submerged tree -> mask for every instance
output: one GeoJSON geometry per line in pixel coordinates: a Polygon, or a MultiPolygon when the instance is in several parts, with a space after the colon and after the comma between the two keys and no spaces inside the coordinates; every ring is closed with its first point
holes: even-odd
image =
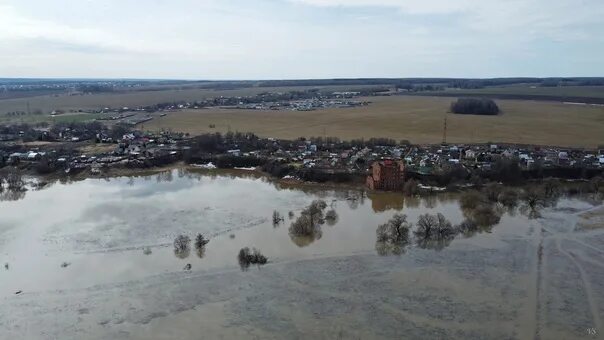
{"type": "Polygon", "coordinates": [[[252,264],[263,265],[267,263],[268,261],[267,257],[262,254],[259,250],[255,248],[251,250],[247,247],[240,249],[238,256],[238,261],[240,265],[242,270],[247,270],[252,264]]]}
{"type": "Polygon", "coordinates": [[[178,257],[182,259],[183,259],[189,256],[190,252],[190,244],[191,240],[188,236],[184,235],[180,235],[175,238],[174,243],[174,254],[178,257]]]}
{"type": "Polygon", "coordinates": [[[273,226],[278,226],[284,219],[280,214],[278,211],[274,210],[273,212],[272,219],[273,226]]]}
{"type": "Polygon", "coordinates": [[[209,243],[209,239],[207,239],[201,234],[197,234],[196,238],[195,239],[195,248],[198,249],[205,247],[206,244],[209,243]]]}
{"type": "Polygon", "coordinates": [[[322,200],[317,200],[312,202],[309,206],[302,211],[300,215],[289,227],[289,232],[290,236],[295,243],[300,246],[304,246],[309,244],[306,241],[311,240],[311,242],[322,237],[321,225],[325,223],[325,217],[323,212],[327,206],[326,202],[322,200]],[[298,242],[301,240],[306,240],[303,242],[298,242]]]}
{"type": "Polygon", "coordinates": [[[376,243],[375,247],[378,254],[383,256],[391,254],[396,255],[400,255],[404,253],[406,247],[410,244],[409,236],[409,232],[413,224],[407,222],[407,216],[403,214],[395,214],[388,222],[379,226],[376,231],[376,243]]]}
{"type": "Polygon", "coordinates": [[[540,186],[527,186],[524,190],[521,196],[521,200],[522,200],[524,204],[520,209],[530,217],[528,218],[536,218],[540,216],[540,210],[547,206],[546,194],[544,188],[540,186]]]}
{"type": "Polygon", "coordinates": [[[199,258],[203,258],[205,255],[205,245],[209,243],[209,239],[207,239],[201,234],[197,234],[194,244],[195,245],[196,253],[199,258]]]}
{"type": "Polygon", "coordinates": [[[453,226],[450,221],[447,220],[443,214],[439,213],[437,215],[425,214],[420,216],[417,223],[417,230],[414,232],[419,248],[427,248],[439,250],[443,249],[450,244],[450,243],[455,237],[458,231],[453,226]]]}

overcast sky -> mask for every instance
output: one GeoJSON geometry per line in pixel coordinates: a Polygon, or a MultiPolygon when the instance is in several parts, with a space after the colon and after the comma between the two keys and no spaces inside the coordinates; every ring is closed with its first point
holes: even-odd
{"type": "Polygon", "coordinates": [[[123,78],[237,79],[328,78],[354,77],[487,77],[510,76],[604,76],[604,0],[144,0],[0,0],[0,77],[88,77],[123,78]]]}

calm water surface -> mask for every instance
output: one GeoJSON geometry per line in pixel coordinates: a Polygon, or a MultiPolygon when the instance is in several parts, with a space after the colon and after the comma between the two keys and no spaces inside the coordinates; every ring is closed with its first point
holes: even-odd
{"type": "Polygon", "coordinates": [[[403,255],[381,257],[376,253],[376,228],[397,213],[404,213],[412,223],[423,213],[442,213],[456,225],[465,219],[454,194],[418,199],[390,193],[366,193],[361,189],[337,190],[286,188],[265,179],[252,176],[211,175],[177,170],[147,177],[86,180],[68,184],[55,184],[38,191],[30,190],[21,200],[0,202],[0,261],[10,268],[0,268],[0,327],[6,327],[6,337],[24,335],[34,338],[106,338],[199,338],[197,328],[203,323],[209,337],[296,338],[314,334],[323,337],[389,338],[393,336],[435,338],[449,337],[526,338],[557,336],[579,336],[602,326],[604,300],[603,236],[598,228],[576,231],[583,211],[597,211],[595,204],[577,200],[562,200],[557,208],[544,211],[542,219],[530,219],[518,212],[504,212],[498,225],[471,237],[459,236],[440,252],[411,245],[403,255]],[[292,238],[288,232],[290,210],[296,215],[314,199],[324,199],[338,214],[337,222],[323,225],[321,236],[314,239],[292,238]],[[175,256],[171,243],[178,234],[194,236],[200,232],[211,239],[201,255],[193,248],[188,256],[175,256]],[[259,248],[271,261],[268,266],[241,271],[235,255],[245,246],[259,248]],[[286,218],[284,222],[274,227],[271,218],[274,209],[286,218]],[[371,311],[385,315],[379,322],[366,318],[371,311]],[[51,310],[58,313],[55,318],[38,316],[51,310]],[[191,263],[191,272],[182,268],[191,263]]]}

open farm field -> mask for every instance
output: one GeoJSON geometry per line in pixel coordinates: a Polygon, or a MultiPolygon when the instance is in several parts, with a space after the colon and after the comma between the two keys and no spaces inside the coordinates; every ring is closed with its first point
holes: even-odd
{"type": "Polygon", "coordinates": [[[452,92],[456,91],[460,92],[469,93],[498,94],[508,94],[531,95],[556,96],[562,97],[566,96],[579,97],[585,97],[604,98],[604,86],[571,86],[553,87],[525,86],[517,85],[515,86],[510,86],[490,87],[481,89],[469,90],[448,90],[452,92]]]}
{"type": "Polygon", "coordinates": [[[208,132],[249,131],[265,137],[286,138],[317,136],[335,136],[343,139],[385,137],[400,140],[406,139],[414,143],[438,143],[442,141],[444,120],[447,116],[447,141],[457,143],[500,142],[583,147],[595,147],[604,143],[604,106],[572,105],[550,102],[507,100],[496,101],[503,112],[498,116],[455,115],[448,112],[452,98],[413,96],[363,98],[374,102],[367,107],[322,110],[316,111],[274,111],[209,109],[175,112],[143,124],[145,129],[169,129],[195,134],[208,132]],[[210,123],[217,127],[209,128],[210,123]]]}

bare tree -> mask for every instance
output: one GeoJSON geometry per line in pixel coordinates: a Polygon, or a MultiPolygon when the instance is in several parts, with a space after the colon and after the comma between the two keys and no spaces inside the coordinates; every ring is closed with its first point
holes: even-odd
{"type": "Polygon", "coordinates": [[[320,200],[316,200],[311,203],[308,207],[304,209],[299,217],[290,225],[289,231],[291,235],[300,236],[311,236],[317,232],[322,224],[324,224],[325,220],[323,212],[327,205],[324,201],[320,200]]]}
{"type": "Polygon", "coordinates": [[[418,228],[414,233],[416,237],[418,246],[422,248],[428,248],[440,250],[449,245],[450,243],[455,237],[457,233],[457,229],[440,213],[436,215],[424,214],[419,217],[417,224],[418,228]]]}
{"type": "Polygon", "coordinates": [[[180,235],[175,238],[174,243],[174,252],[177,257],[181,258],[185,258],[189,256],[190,252],[190,244],[191,240],[188,236],[184,235],[180,235]]]}
{"type": "Polygon", "coordinates": [[[280,214],[278,211],[274,210],[273,212],[272,219],[273,226],[278,226],[284,219],[280,214]]]}
{"type": "Polygon", "coordinates": [[[207,239],[201,234],[197,234],[196,238],[195,239],[195,248],[198,250],[205,247],[206,244],[209,243],[209,239],[207,239]]]}
{"type": "Polygon", "coordinates": [[[5,176],[5,180],[8,186],[8,189],[13,191],[22,190],[24,185],[24,182],[22,178],[22,175],[19,169],[12,167],[7,170],[8,171],[5,176]]]}
{"type": "Polygon", "coordinates": [[[405,252],[405,248],[409,245],[409,232],[412,226],[407,220],[407,216],[403,214],[395,214],[388,222],[379,226],[376,231],[376,251],[382,256],[391,254],[395,255],[399,255],[405,252]]]}

